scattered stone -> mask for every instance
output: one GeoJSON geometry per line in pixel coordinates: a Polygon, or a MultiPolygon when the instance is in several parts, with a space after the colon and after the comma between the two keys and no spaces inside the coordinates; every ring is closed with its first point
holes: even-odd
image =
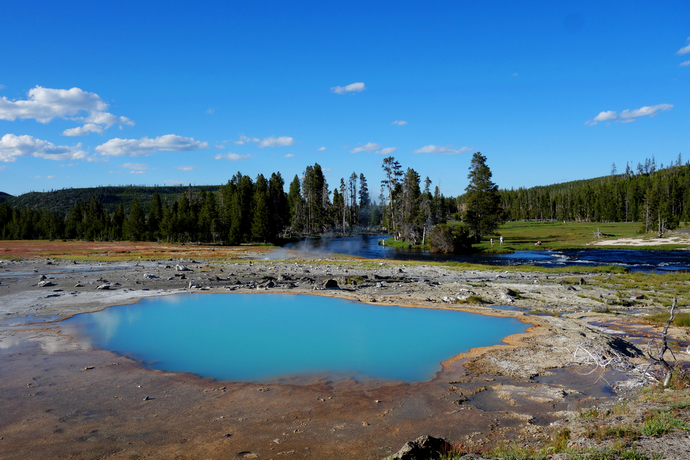
{"type": "Polygon", "coordinates": [[[83,285],[79,282],[77,282],[74,287],[76,288],[79,287],[83,287],[83,285]]]}
{"type": "Polygon", "coordinates": [[[52,282],[48,280],[45,280],[38,283],[38,287],[46,287],[55,286],[55,283],[52,282]]]}
{"type": "Polygon", "coordinates": [[[175,269],[178,271],[190,271],[190,269],[185,266],[186,265],[176,264],[175,269]]]}
{"type": "Polygon", "coordinates": [[[145,278],[152,279],[157,279],[158,277],[158,276],[151,274],[149,274],[147,273],[143,275],[145,278]]]}
{"type": "Polygon", "coordinates": [[[98,286],[95,288],[98,290],[109,290],[111,289],[111,285],[107,284],[102,284],[98,286]]]}

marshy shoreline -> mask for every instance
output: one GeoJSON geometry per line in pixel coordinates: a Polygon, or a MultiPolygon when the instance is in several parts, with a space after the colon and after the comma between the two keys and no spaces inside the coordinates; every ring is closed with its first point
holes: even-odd
{"type": "MultiPolygon", "coordinates": [[[[555,426],[581,408],[616,399],[599,379],[615,377],[589,365],[585,348],[619,355],[632,365],[642,366],[647,362],[639,345],[608,327],[612,310],[620,309],[629,319],[660,307],[643,298],[626,307],[602,303],[612,292],[600,279],[612,275],[592,273],[504,270],[500,268],[481,270],[458,269],[435,264],[331,258],[268,260],[261,254],[240,259],[178,259],[102,262],[44,259],[0,260],[0,361],[4,414],[0,422],[0,453],[3,458],[173,458],[229,457],[256,454],[260,459],[288,455],[298,458],[383,458],[411,439],[427,434],[456,441],[482,443],[498,437],[520,443],[549,438],[555,426]],[[432,381],[415,383],[333,380],[326,376],[286,378],[270,383],[223,382],[186,374],[152,370],[135,361],[65,336],[57,319],[136,302],[143,298],[187,292],[219,292],[315,294],[380,305],[452,309],[517,318],[532,325],[526,333],[506,338],[504,345],[475,349],[447,360],[432,381]],[[335,280],[338,288],[325,288],[327,280],[335,280]],[[536,381],[549,376],[549,384],[536,381]]],[[[641,376],[616,374],[619,391],[640,385],[641,376]]],[[[687,331],[673,328],[672,335],[681,342],[690,341],[687,331]]],[[[686,353],[675,353],[678,360],[689,360],[686,353]]]]}

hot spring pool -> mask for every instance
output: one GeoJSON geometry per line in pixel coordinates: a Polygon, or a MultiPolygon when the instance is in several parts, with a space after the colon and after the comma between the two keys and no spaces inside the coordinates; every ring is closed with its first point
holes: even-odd
{"type": "Polygon", "coordinates": [[[140,361],[152,368],[176,372],[186,372],[221,380],[264,382],[286,377],[315,375],[395,380],[411,382],[430,380],[441,367],[439,363],[472,348],[498,344],[507,336],[525,331],[528,325],[516,319],[445,310],[368,305],[335,298],[307,295],[233,294],[184,294],[144,299],[139,304],[111,307],[99,312],[78,315],[65,321],[65,326],[75,328],[96,346],[140,361]]]}

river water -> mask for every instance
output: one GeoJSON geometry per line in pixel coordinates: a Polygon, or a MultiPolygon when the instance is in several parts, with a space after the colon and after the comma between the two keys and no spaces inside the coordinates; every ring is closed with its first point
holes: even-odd
{"type": "Polygon", "coordinates": [[[624,267],[631,271],[649,272],[654,271],[665,272],[683,270],[690,270],[690,251],[633,250],[629,249],[583,249],[552,251],[547,250],[527,251],[517,251],[511,254],[487,254],[457,255],[435,254],[424,251],[393,248],[379,245],[380,240],[388,238],[388,234],[378,236],[358,236],[338,238],[311,238],[284,245],[285,249],[305,251],[311,253],[327,253],[344,254],[373,259],[422,260],[441,262],[450,261],[503,266],[521,265],[526,264],[547,267],[567,267],[613,265],[624,267]]]}

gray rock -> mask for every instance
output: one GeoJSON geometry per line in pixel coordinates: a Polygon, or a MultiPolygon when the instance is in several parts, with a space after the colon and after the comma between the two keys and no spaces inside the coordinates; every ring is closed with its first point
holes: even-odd
{"type": "Polygon", "coordinates": [[[47,280],[45,280],[38,283],[39,288],[40,287],[46,287],[55,286],[55,283],[52,282],[47,280]]]}
{"type": "Polygon", "coordinates": [[[111,286],[108,284],[102,284],[98,286],[95,288],[98,290],[110,290],[111,286]]]}
{"type": "Polygon", "coordinates": [[[407,442],[397,453],[389,457],[388,460],[394,460],[439,459],[443,455],[451,451],[452,445],[442,438],[436,438],[429,436],[422,436],[413,441],[407,442]]]}
{"type": "Polygon", "coordinates": [[[191,270],[184,265],[178,264],[175,267],[176,270],[179,271],[189,271],[191,270]]]}

